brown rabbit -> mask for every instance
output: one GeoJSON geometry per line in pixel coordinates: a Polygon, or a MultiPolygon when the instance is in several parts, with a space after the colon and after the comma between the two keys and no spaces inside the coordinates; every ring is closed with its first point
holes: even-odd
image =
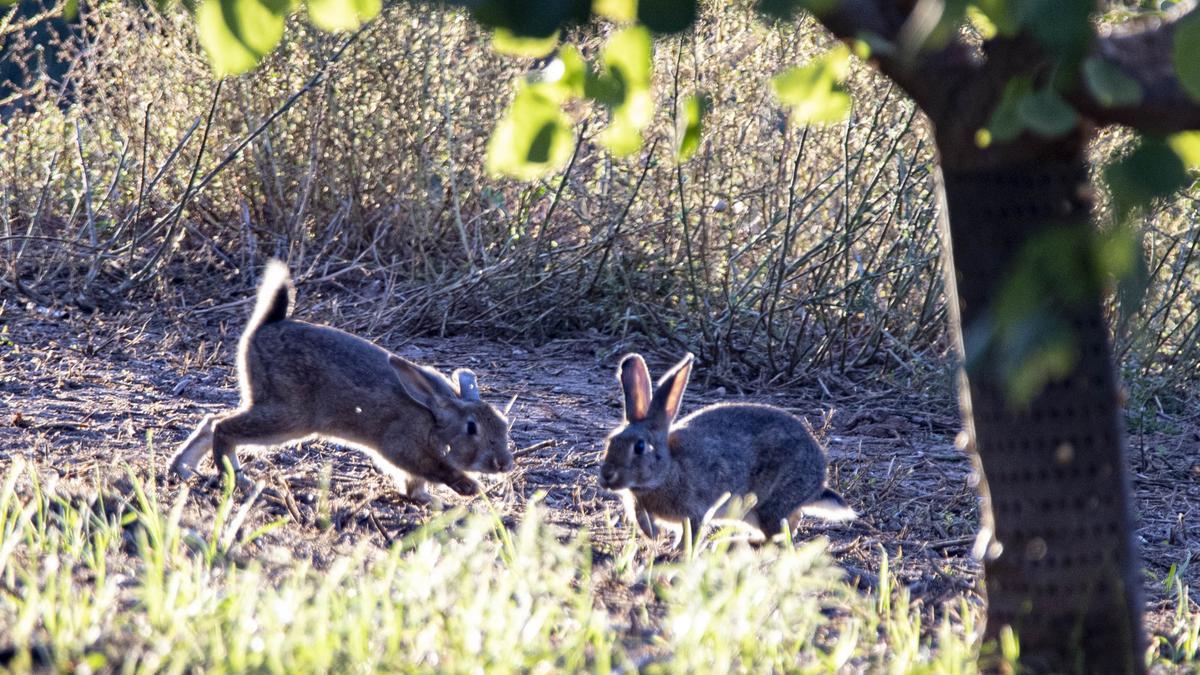
{"type": "Polygon", "coordinates": [[[793,529],[802,513],[837,520],[853,519],[855,515],[840,495],[825,486],[827,460],[824,452],[800,419],[777,407],[754,404],[716,404],[675,421],[694,359],[690,353],[661,379],[652,395],[649,371],[639,354],[626,355],[617,372],[624,394],[625,422],[610,434],[600,476],[601,485],[612,490],[628,490],[626,501],[631,517],[648,537],[657,537],[657,520],[677,523],[689,520],[693,536],[698,536],[705,519],[727,496],[748,506],[745,514],[716,513],[717,517],[739,517],[769,538],[779,533],[784,520],[793,529]]]}
{"type": "Polygon", "coordinates": [[[240,483],[246,483],[235,449],[243,445],[276,445],[319,436],[368,451],[379,467],[395,476],[401,490],[414,500],[429,501],[425,480],[443,483],[461,495],[477,494],[479,486],[463,472],[506,472],[514,466],[509,447],[509,422],[496,408],[481,400],[474,373],[463,368],[455,372],[452,382],[433,369],[416,365],[368,341],[345,332],[288,318],[292,286],[285,265],[272,259],[265,270],[255,309],[240,340],[237,361],[242,407],[226,415],[208,415],[175,454],[170,470],[186,479],[210,446],[218,472],[227,458],[240,483]]]}

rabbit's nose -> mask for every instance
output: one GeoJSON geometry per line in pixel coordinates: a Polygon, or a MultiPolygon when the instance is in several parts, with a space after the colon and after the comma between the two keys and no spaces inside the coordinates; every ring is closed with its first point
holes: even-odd
{"type": "Polygon", "coordinates": [[[605,485],[610,485],[616,482],[618,475],[616,467],[609,465],[603,465],[600,472],[601,482],[605,485]]]}
{"type": "Polygon", "coordinates": [[[506,472],[512,469],[514,465],[514,459],[510,456],[506,455],[504,456],[497,456],[493,458],[492,462],[495,469],[499,472],[506,472]]]}

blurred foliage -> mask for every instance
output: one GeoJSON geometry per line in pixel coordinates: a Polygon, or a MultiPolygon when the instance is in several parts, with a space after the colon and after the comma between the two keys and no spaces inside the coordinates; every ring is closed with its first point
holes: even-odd
{"type": "Polygon", "coordinates": [[[487,169],[494,175],[505,175],[525,179],[536,178],[547,171],[561,168],[570,156],[573,146],[573,140],[568,121],[551,94],[552,90],[544,85],[528,84],[518,89],[511,107],[498,124],[489,141],[487,155],[487,169]]]}
{"type": "MultiPolygon", "coordinates": [[[[356,29],[362,22],[375,17],[381,9],[381,0],[307,0],[308,16],[314,25],[326,31],[343,31],[356,29]]],[[[245,0],[233,0],[240,3],[245,0]]]]}
{"type": "MultiPolygon", "coordinates": [[[[255,67],[261,59],[275,49],[283,35],[286,17],[297,8],[296,0],[202,0],[196,10],[196,22],[199,39],[209,58],[215,73],[219,76],[241,74],[255,67]]],[[[320,29],[328,31],[352,30],[379,14],[382,0],[305,0],[309,20],[320,29]]]]}
{"type": "Polygon", "coordinates": [[[704,118],[711,104],[709,96],[703,92],[688,97],[679,108],[676,125],[676,156],[679,161],[685,161],[691,157],[699,147],[703,131],[703,124],[704,118]]]}
{"type": "Polygon", "coordinates": [[[517,36],[511,30],[502,27],[495,29],[492,46],[497,52],[508,55],[535,58],[544,56],[552,52],[558,44],[560,35],[557,31],[551,35],[543,38],[517,36]]]}
{"type": "MultiPolygon", "coordinates": [[[[1011,36],[1026,31],[1052,56],[1055,76],[1046,84],[1022,76],[1009,83],[987,129],[979,134],[981,144],[1013,142],[1026,130],[1051,139],[1069,132],[1079,124],[1079,116],[1063,96],[1061,88],[1081,79],[1103,105],[1136,105],[1142,94],[1138,84],[1114,66],[1099,59],[1085,57],[1094,37],[1091,0],[951,0],[923,5],[926,11],[907,33],[905,49],[936,48],[958,32],[964,23],[983,24],[985,36],[1011,36]]],[[[650,88],[650,33],[669,34],[688,29],[697,18],[698,0],[662,0],[650,3],[631,0],[544,0],[462,0],[478,22],[496,29],[495,46],[504,53],[538,57],[553,50],[561,28],[590,21],[596,16],[624,22],[635,20],[642,26],[613,33],[595,79],[586,71],[585,97],[607,105],[611,111],[611,122],[602,140],[619,157],[640,149],[642,134],[652,114],[654,96],[650,88]]],[[[201,37],[218,73],[241,73],[273,48],[282,33],[283,15],[292,8],[283,0],[206,0],[197,13],[201,37]]],[[[842,120],[849,111],[850,99],[840,84],[846,73],[849,51],[842,46],[804,66],[788,70],[774,78],[775,92],[799,123],[827,123],[842,120]]],[[[1131,162],[1162,161],[1170,165],[1146,175],[1123,200],[1137,203],[1147,195],[1168,192],[1181,186],[1171,145],[1151,144],[1137,152],[1131,162]]],[[[329,30],[352,28],[379,12],[377,0],[309,0],[309,14],[316,25],[329,30]]],[[[1174,65],[1182,84],[1200,97],[1200,13],[1179,22],[1174,47],[1174,65]]],[[[757,5],[765,15],[787,19],[804,10],[821,13],[836,7],[836,0],[767,0],[757,5]]],[[[510,111],[499,130],[511,138],[511,125],[540,125],[546,120],[543,111],[522,98],[519,110],[510,111]]],[[[554,171],[559,164],[531,159],[525,167],[517,154],[491,162],[528,178],[554,171]]],[[[1119,181],[1113,185],[1120,192],[1125,184],[1119,181]]]]}
{"type": "MultiPolygon", "coordinates": [[[[1058,227],[1041,232],[1026,243],[1014,263],[992,306],[983,318],[965,333],[967,372],[978,373],[986,369],[1006,383],[1009,401],[1016,406],[1026,405],[1049,381],[1069,375],[1078,361],[1079,341],[1075,329],[1067,318],[1074,315],[1103,289],[1098,286],[1112,280],[1123,280],[1127,283],[1145,283],[1143,253],[1139,236],[1127,227],[1098,232],[1087,223],[1058,227]]],[[[1135,304],[1141,291],[1133,289],[1125,308],[1135,304]]]]}
{"type": "Polygon", "coordinates": [[[789,108],[793,121],[800,124],[818,124],[838,122],[846,118],[850,112],[852,101],[843,84],[849,72],[850,52],[846,45],[840,45],[803,67],[792,68],[773,78],[773,89],[778,99],[789,108]]]}
{"type": "Polygon", "coordinates": [[[1053,89],[1048,87],[1030,93],[1022,98],[1017,105],[1018,116],[1026,128],[1038,135],[1049,138],[1053,138],[1064,135],[1076,127],[1079,121],[1079,117],[1075,110],[1053,89]]]}
{"type": "Polygon", "coordinates": [[[1103,106],[1111,107],[1135,105],[1142,100],[1143,93],[1140,84],[1113,65],[1097,57],[1090,57],[1083,62],[1084,79],[1090,91],[1103,106]]]}
{"type": "MultiPolygon", "coordinates": [[[[629,155],[641,149],[644,130],[653,118],[655,108],[651,85],[653,70],[653,51],[650,33],[643,27],[630,27],[615,32],[602,51],[598,71],[594,72],[575,47],[567,46],[542,73],[536,73],[519,89],[513,104],[498,126],[488,150],[488,168],[493,174],[531,180],[561,168],[571,153],[570,121],[560,107],[581,98],[603,105],[610,111],[608,128],[600,135],[600,141],[617,156],[629,155]]],[[[503,34],[506,45],[515,39],[504,33],[497,33],[497,38],[503,34]]],[[[517,38],[526,44],[536,38],[517,38]]]]}
{"type": "MultiPolygon", "coordinates": [[[[203,0],[195,14],[200,41],[218,75],[237,74],[253,68],[261,58],[272,51],[282,37],[287,13],[292,9],[289,0],[203,0]]],[[[318,9],[326,0],[310,2],[310,15],[316,24],[325,18],[318,9]]]]}
{"type": "Polygon", "coordinates": [[[594,86],[585,88],[590,92],[600,92],[595,99],[611,107],[611,122],[601,137],[601,141],[617,156],[628,156],[641,148],[642,133],[654,115],[655,102],[651,87],[653,62],[651,36],[644,27],[624,28],[612,35],[602,53],[603,68],[596,79],[594,86]]]}
{"type": "Polygon", "coordinates": [[[1104,168],[1104,175],[1112,193],[1115,210],[1119,218],[1126,218],[1132,211],[1148,205],[1152,200],[1169,195],[1190,182],[1187,167],[1179,153],[1162,137],[1144,136],[1135,142],[1133,151],[1104,168]]]}
{"type": "Polygon", "coordinates": [[[986,147],[993,142],[1008,143],[1017,138],[1024,129],[1025,124],[1020,114],[1020,103],[1031,95],[1032,83],[1028,76],[1012,77],[1006,84],[1000,100],[992,114],[987,128],[977,135],[977,143],[982,147],[986,147]]]}
{"type": "Polygon", "coordinates": [[[1193,98],[1200,99],[1200,12],[1194,11],[1177,24],[1172,53],[1173,64],[1181,83],[1193,98]]]}

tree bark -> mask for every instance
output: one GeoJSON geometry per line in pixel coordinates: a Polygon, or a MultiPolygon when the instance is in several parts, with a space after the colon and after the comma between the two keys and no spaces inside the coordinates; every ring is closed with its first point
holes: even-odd
{"type": "MultiPolygon", "coordinates": [[[[967,438],[980,479],[981,525],[979,552],[983,553],[988,606],[985,637],[996,637],[1005,626],[1011,626],[1019,641],[1022,664],[1038,672],[1142,672],[1143,664],[1142,606],[1138,556],[1133,540],[1132,501],[1114,371],[1100,292],[1097,288],[1082,304],[1060,308],[1077,337],[1078,360],[1071,375],[1052,383],[1028,405],[1017,409],[1007,399],[1001,376],[987,367],[960,375],[960,400],[967,438]]],[[[943,168],[944,204],[941,213],[951,327],[959,352],[963,355],[963,328],[970,330],[991,306],[1024,246],[1049,228],[1090,228],[1092,206],[1084,141],[1080,139],[1028,160],[1003,163],[981,162],[970,168],[943,168]]]]}
{"type": "MultiPolygon", "coordinates": [[[[1100,288],[1093,287],[1084,302],[1060,310],[1073,329],[1079,358],[1070,374],[1051,384],[1027,406],[1016,410],[1009,404],[999,369],[982,368],[959,379],[966,438],[980,478],[982,545],[988,601],[987,636],[996,637],[1005,626],[1012,626],[1019,640],[1022,663],[1037,671],[1096,672],[1139,672],[1144,671],[1141,586],[1123,428],[1100,288]]],[[[1086,145],[1093,127],[1116,123],[1157,134],[1200,128],[1200,102],[1181,84],[1174,62],[1176,30],[1200,8],[1189,1],[1156,16],[1097,33],[1090,54],[1138,82],[1142,95],[1136,103],[1112,107],[1097,99],[1081,80],[1065,95],[1083,117],[1079,127],[1062,139],[1045,139],[1032,134],[983,150],[973,141],[977,129],[985,128],[1008,82],[1015,76],[1044,76],[1055,60],[1028,34],[988,40],[978,50],[956,40],[936,51],[904,56],[883,50],[872,61],[911,95],[931,121],[940,154],[943,240],[952,332],[964,359],[963,336],[992,308],[1022,249],[1050,228],[1093,228],[1086,145]]],[[[900,45],[916,3],[906,0],[840,0],[816,14],[819,21],[836,36],[847,41],[869,33],[900,45]]]]}

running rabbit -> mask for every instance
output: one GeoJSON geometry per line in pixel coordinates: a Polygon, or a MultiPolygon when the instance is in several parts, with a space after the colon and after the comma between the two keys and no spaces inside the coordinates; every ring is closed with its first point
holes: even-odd
{"type": "Polygon", "coordinates": [[[694,358],[690,353],[662,378],[652,395],[650,374],[640,354],[626,355],[618,369],[618,379],[624,393],[624,422],[608,436],[605,460],[599,473],[602,487],[625,491],[628,514],[650,538],[657,538],[657,520],[675,523],[689,522],[694,538],[707,517],[739,518],[757,529],[768,539],[779,533],[784,520],[793,529],[802,513],[839,521],[857,517],[840,495],[825,486],[827,456],[800,419],[777,407],[755,404],[715,404],[676,421],[694,358]],[[741,503],[748,509],[743,513],[730,513],[732,505],[741,503]]]}
{"type": "Polygon", "coordinates": [[[210,447],[219,473],[226,458],[241,484],[246,484],[235,449],[243,445],[276,445],[317,436],[366,450],[410,498],[424,502],[430,500],[424,481],[442,482],[461,495],[476,494],[480,486],[463,472],[507,472],[513,467],[506,416],[480,398],[475,375],[465,368],[455,371],[452,382],[433,369],[416,365],[368,341],[339,330],[288,318],[292,286],[285,264],[272,259],[265,270],[254,312],[241,338],[237,358],[242,407],[226,415],[208,415],[175,454],[170,470],[184,478],[191,476],[198,461],[210,447]]]}

